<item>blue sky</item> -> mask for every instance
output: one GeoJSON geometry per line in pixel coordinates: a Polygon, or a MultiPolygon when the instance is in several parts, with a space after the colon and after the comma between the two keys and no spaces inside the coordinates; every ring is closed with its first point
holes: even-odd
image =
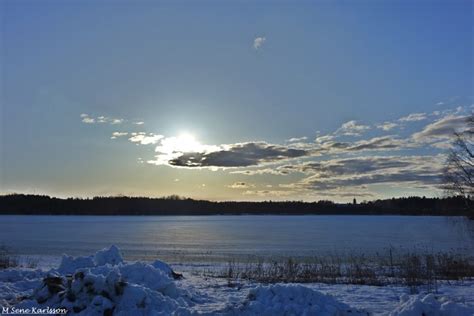
{"type": "Polygon", "coordinates": [[[1,101],[1,192],[31,192],[65,196],[90,196],[100,194],[124,194],[159,196],[173,194],[220,200],[298,199],[311,200],[325,198],[348,200],[354,196],[364,199],[412,194],[440,195],[435,179],[453,130],[462,128],[462,118],[472,113],[473,96],[473,5],[471,1],[387,1],[251,2],[69,1],[3,1],[1,5],[2,32],[1,61],[2,82],[1,101]],[[384,156],[396,164],[387,167],[384,156]]]}

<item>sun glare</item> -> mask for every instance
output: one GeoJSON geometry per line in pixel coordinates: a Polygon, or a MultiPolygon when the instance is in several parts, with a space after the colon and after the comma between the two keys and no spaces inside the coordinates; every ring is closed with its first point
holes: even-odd
{"type": "Polygon", "coordinates": [[[155,160],[150,160],[147,162],[159,165],[166,164],[171,160],[181,156],[186,153],[201,153],[201,154],[220,150],[223,149],[219,146],[211,145],[207,145],[203,144],[197,140],[195,136],[187,132],[184,132],[177,135],[179,136],[166,137],[160,140],[159,144],[154,150],[158,153],[155,157],[155,160]]]}
{"type": "Polygon", "coordinates": [[[178,150],[177,151],[187,152],[200,151],[202,146],[200,142],[198,142],[194,136],[192,134],[188,133],[181,133],[176,139],[176,146],[178,150]]]}
{"type": "Polygon", "coordinates": [[[199,141],[196,140],[195,136],[189,133],[182,133],[178,136],[170,137],[166,138],[161,141],[161,145],[156,148],[156,151],[167,154],[179,153],[196,152],[201,152],[207,146],[202,145],[199,141]]]}

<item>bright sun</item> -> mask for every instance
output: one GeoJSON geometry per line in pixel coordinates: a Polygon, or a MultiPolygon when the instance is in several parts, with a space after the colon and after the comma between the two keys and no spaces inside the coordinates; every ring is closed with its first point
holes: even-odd
{"type": "Polygon", "coordinates": [[[191,133],[181,133],[177,138],[176,136],[176,140],[175,144],[177,148],[177,151],[185,152],[189,152],[200,151],[202,146],[191,133]]]}
{"type": "Polygon", "coordinates": [[[202,151],[204,146],[198,141],[196,139],[192,134],[188,133],[182,133],[178,136],[165,138],[161,141],[161,145],[156,148],[156,151],[168,154],[179,153],[194,152],[198,152],[202,151]]]}

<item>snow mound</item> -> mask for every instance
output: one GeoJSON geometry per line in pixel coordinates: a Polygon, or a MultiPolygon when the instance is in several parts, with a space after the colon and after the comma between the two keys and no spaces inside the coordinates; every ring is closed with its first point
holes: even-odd
{"type": "Polygon", "coordinates": [[[474,308],[458,303],[449,300],[443,297],[438,298],[433,294],[429,294],[425,296],[416,295],[410,297],[406,295],[402,296],[398,307],[390,313],[390,316],[417,316],[421,315],[440,316],[470,316],[474,315],[474,308]]]}
{"type": "Polygon", "coordinates": [[[63,274],[69,274],[73,273],[77,270],[83,268],[87,268],[94,267],[95,265],[92,255],[91,257],[77,257],[75,258],[71,256],[63,255],[62,258],[60,265],[57,270],[59,272],[63,274]]]}
{"type": "Polygon", "coordinates": [[[174,281],[170,278],[168,272],[156,268],[151,265],[141,262],[137,262],[133,264],[124,265],[120,267],[120,272],[123,278],[128,282],[136,284],[140,284],[150,289],[164,293],[169,296],[176,297],[177,293],[174,281]]]}
{"type": "Polygon", "coordinates": [[[329,295],[326,295],[301,285],[285,285],[278,284],[267,286],[259,286],[250,290],[247,299],[243,304],[227,311],[229,315],[328,315],[340,316],[347,315],[367,315],[367,313],[360,312],[343,303],[339,302],[329,295]]]}
{"type": "Polygon", "coordinates": [[[108,249],[103,249],[97,252],[95,255],[86,257],[74,257],[66,255],[63,255],[60,265],[57,270],[59,273],[66,274],[70,274],[74,273],[77,269],[91,268],[99,266],[103,266],[108,264],[112,265],[116,265],[123,262],[123,258],[119,248],[113,245],[108,249]]]}
{"type": "Polygon", "coordinates": [[[123,264],[116,266],[109,265],[97,268],[78,269],[72,276],[51,272],[47,275],[33,293],[32,298],[19,304],[18,308],[38,307],[65,308],[72,313],[82,315],[107,315],[112,313],[116,315],[170,315],[181,307],[186,308],[192,306],[192,302],[182,298],[188,296],[185,290],[177,289],[172,279],[164,272],[144,263],[136,263],[132,264],[123,264]]]}
{"type": "Polygon", "coordinates": [[[41,270],[23,270],[11,268],[7,269],[0,269],[0,282],[6,282],[10,283],[19,282],[36,279],[40,277],[43,274],[41,270]]]}
{"type": "Polygon", "coordinates": [[[166,263],[162,261],[158,260],[155,260],[151,265],[157,269],[161,270],[168,274],[168,275],[172,275],[173,271],[171,267],[166,263]]]}
{"type": "MultiPolygon", "coordinates": [[[[89,257],[73,257],[64,255],[58,269],[53,269],[40,275],[30,274],[37,277],[32,291],[25,292],[29,297],[14,305],[19,308],[40,308],[67,309],[71,314],[84,315],[189,315],[195,300],[199,300],[199,295],[182,288],[178,288],[173,277],[174,272],[166,263],[159,261],[150,264],[142,262],[128,263],[124,262],[120,251],[115,245],[108,249],[104,249],[89,257]]],[[[26,277],[24,273],[13,270],[7,273],[0,273],[0,279],[7,281],[17,282],[26,277]]],[[[13,297],[0,297],[0,302],[8,303],[14,301],[13,297]]]]}
{"type": "Polygon", "coordinates": [[[107,264],[116,265],[123,262],[123,258],[121,252],[117,246],[113,245],[108,249],[103,249],[97,252],[94,257],[95,264],[98,266],[106,265],[107,264]]]}

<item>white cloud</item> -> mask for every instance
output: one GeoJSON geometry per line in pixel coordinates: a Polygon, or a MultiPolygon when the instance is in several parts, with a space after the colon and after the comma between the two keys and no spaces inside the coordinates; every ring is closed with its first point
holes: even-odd
{"type": "Polygon", "coordinates": [[[468,127],[467,123],[468,117],[467,115],[447,115],[432,123],[425,126],[423,130],[412,135],[413,140],[419,143],[427,143],[439,141],[445,141],[451,139],[453,136],[454,132],[461,132],[467,129],[468,127]]]}
{"type": "Polygon", "coordinates": [[[381,124],[377,124],[376,127],[385,131],[388,131],[398,126],[398,124],[391,122],[385,122],[381,124]]]}
{"type": "Polygon", "coordinates": [[[304,137],[301,137],[291,138],[285,141],[287,142],[291,142],[291,143],[295,142],[299,142],[306,141],[308,139],[305,135],[304,137]]]}
{"type": "Polygon", "coordinates": [[[115,139],[119,137],[126,136],[128,135],[128,132],[113,132],[112,137],[111,135],[111,139],[115,139]]]}
{"type": "Polygon", "coordinates": [[[119,124],[123,123],[124,120],[122,119],[110,119],[110,124],[119,124]]]}
{"type": "Polygon", "coordinates": [[[82,120],[83,123],[89,124],[93,124],[95,123],[95,119],[93,118],[87,117],[83,117],[82,120]]]}
{"type": "Polygon", "coordinates": [[[97,122],[100,123],[106,123],[108,120],[109,119],[104,116],[100,116],[98,117],[97,118],[97,122]]]}
{"type": "Polygon", "coordinates": [[[365,131],[370,129],[370,127],[366,125],[359,124],[354,119],[343,124],[342,125],[335,133],[336,135],[355,136],[359,136],[365,131]]]}
{"type": "Polygon", "coordinates": [[[265,43],[266,39],[265,37],[256,37],[253,42],[253,46],[255,50],[259,50],[262,46],[265,43]]]}
{"type": "Polygon", "coordinates": [[[164,136],[151,133],[140,132],[138,133],[134,133],[130,134],[132,135],[129,139],[131,142],[143,145],[155,144],[159,142],[164,136]]]}
{"type": "Polygon", "coordinates": [[[110,124],[114,125],[123,123],[126,120],[119,118],[114,118],[103,116],[93,117],[88,114],[83,113],[80,116],[82,120],[80,120],[84,123],[89,124],[97,124],[95,123],[102,124],[110,124]]]}
{"type": "Polygon", "coordinates": [[[330,141],[331,141],[336,137],[333,135],[329,135],[331,134],[327,135],[319,136],[315,139],[315,142],[320,144],[323,143],[330,141]]]}
{"type": "Polygon", "coordinates": [[[427,119],[427,114],[425,113],[413,113],[399,119],[400,122],[412,122],[419,121],[427,119]]]}

